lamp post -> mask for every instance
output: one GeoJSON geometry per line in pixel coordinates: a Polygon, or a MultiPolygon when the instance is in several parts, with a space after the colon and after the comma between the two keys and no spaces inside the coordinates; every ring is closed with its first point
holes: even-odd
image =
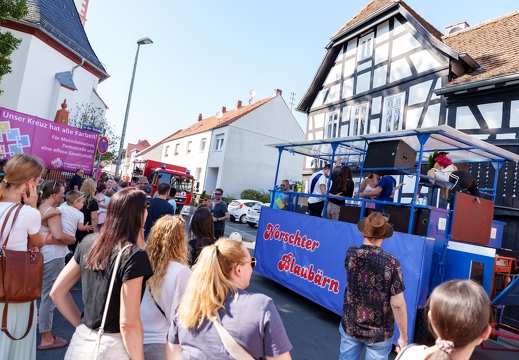
{"type": "Polygon", "coordinates": [[[146,37],[137,41],[138,46],[136,52],[133,70],[130,86],[126,109],[123,125],[123,127],[118,154],[115,172],[115,176],[119,175],[119,171],[122,160],[122,155],[128,118],[130,107],[133,88],[138,58],[139,53],[140,45],[152,44],[154,42],[150,38],[146,37]]]}

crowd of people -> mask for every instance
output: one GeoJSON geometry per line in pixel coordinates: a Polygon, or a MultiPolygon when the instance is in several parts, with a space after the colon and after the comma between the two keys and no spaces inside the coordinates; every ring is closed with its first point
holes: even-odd
{"type": "MultiPolygon", "coordinates": [[[[32,326],[22,340],[13,340],[0,332],[0,359],[36,359],[36,349],[47,350],[68,346],[65,358],[128,359],[290,359],[291,344],[278,311],[269,296],[247,292],[256,261],[241,241],[239,234],[224,238],[225,223],[229,216],[222,189],[215,189],[214,209],[208,204],[199,205],[191,218],[187,236],[184,218],[176,215],[167,199],[172,189],[168,184],[159,184],[157,198],[149,198],[142,187],[123,187],[114,179],[96,185],[91,178],[82,179],[81,168],[67,186],[60,180],[42,180],[46,169],[39,159],[26,155],[14,155],[5,166],[5,175],[0,184],[0,223],[13,204],[23,203],[23,221],[14,221],[1,229],[1,241],[9,234],[8,250],[38,249],[44,256],[42,291],[38,314],[30,311],[31,303],[9,304],[7,328],[16,336],[23,334],[29,316],[33,316],[32,326]],[[55,308],[76,328],[71,341],[52,335],[53,313],[55,308]],[[83,312],[74,301],[69,290],[80,280],[82,285],[83,312]],[[38,316],[41,342],[36,346],[36,328],[38,316]]],[[[364,241],[362,245],[350,247],[346,254],[345,265],[348,282],[344,298],[343,316],[339,328],[341,336],[340,359],[357,359],[364,349],[367,359],[386,359],[392,347],[395,321],[399,332],[396,349],[400,359],[469,359],[474,348],[489,336],[490,302],[481,286],[471,281],[449,281],[437,287],[428,300],[427,313],[436,344],[430,347],[408,343],[404,280],[398,259],[381,249],[381,244],[393,235],[393,230],[380,213],[374,212],[357,224],[364,241]]],[[[351,172],[343,166],[338,172],[331,170],[337,196],[350,196],[353,190],[351,172]]],[[[312,184],[320,188],[330,173],[329,167],[312,184]]],[[[327,211],[332,219],[337,215],[332,201],[327,211]]],[[[313,203],[312,212],[324,211],[320,204],[313,203]]],[[[0,315],[5,307],[0,301],[0,315]]]]}

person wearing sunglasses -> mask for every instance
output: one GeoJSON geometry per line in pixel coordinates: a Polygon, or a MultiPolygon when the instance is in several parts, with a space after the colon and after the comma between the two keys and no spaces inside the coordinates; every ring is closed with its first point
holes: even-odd
{"type": "Polygon", "coordinates": [[[242,349],[254,358],[263,358],[279,360],[292,359],[289,352],[292,348],[279,314],[271,298],[263,294],[254,294],[245,290],[249,285],[256,259],[251,257],[243,243],[227,238],[221,238],[215,244],[204,247],[196,264],[168,333],[167,360],[186,359],[235,359],[228,351],[216,328],[215,322],[220,322],[223,327],[242,349]]]}
{"type": "Polygon", "coordinates": [[[214,193],[215,199],[214,209],[212,210],[213,214],[214,228],[215,238],[218,239],[224,235],[225,227],[225,221],[230,219],[230,215],[225,202],[222,201],[223,191],[221,188],[217,188],[214,193]]]}

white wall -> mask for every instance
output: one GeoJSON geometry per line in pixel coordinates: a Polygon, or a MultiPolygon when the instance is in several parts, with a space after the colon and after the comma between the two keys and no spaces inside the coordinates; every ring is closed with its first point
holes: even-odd
{"type": "MultiPolygon", "coordinates": [[[[142,153],[142,151],[135,155],[135,160],[150,160],[161,161],[161,156],[163,145],[164,144],[159,144],[154,148],[150,150],[145,153],[142,153]]],[[[133,169],[133,161],[130,165],[130,171],[134,170],[133,169]]]]}
{"type": "Polygon", "coordinates": [[[0,85],[5,91],[4,95],[0,96],[0,105],[14,110],[33,115],[46,119],[53,120],[56,112],[60,108],[63,101],[63,96],[67,96],[68,111],[70,111],[82,103],[89,103],[92,95],[92,89],[97,88],[98,78],[94,75],[81,67],[77,68],[74,73],[74,82],[78,90],[71,91],[62,87],[56,88],[56,84],[55,73],[70,71],[77,64],[72,61],[45,43],[35,37],[14,30],[10,30],[16,38],[23,38],[19,49],[14,52],[11,58],[13,72],[4,76],[0,85]],[[59,91],[61,93],[56,96],[55,91],[59,91]]]}
{"type": "Polygon", "coordinates": [[[204,185],[206,174],[208,154],[211,143],[211,131],[208,131],[199,133],[163,143],[160,161],[163,162],[186,167],[200,184],[200,190],[204,189],[204,185]],[[201,152],[200,147],[201,140],[206,138],[205,149],[201,152]],[[174,155],[176,144],[179,144],[178,155],[174,155]],[[191,142],[190,152],[187,154],[187,145],[190,140],[191,142]],[[201,172],[199,178],[197,178],[196,169],[201,168],[201,172]],[[166,154],[166,148],[167,150],[167,157],[166,154]]]}
{"type": "MultiPolygon", "coordinates": [[[[278,96],[225,128],[213,130],[213,139],[208,164],[209,168],[218,167],[219,171],[216,186],[223,188],[225,194],[239,197],[242,191],[246,189],[252,189],[266,191],[273,188],[279,151],[264,145],[271,144],[305,140],[305,135],[285,103],[282,97],[278,96]],[[224,146],[222,151],[214,151],[216,134],[225,134],[224,146]]],[[[282,156],[278,181],[278,185],[284,178],[296,181],[300,180],[303,166],[303,157],[298,155],[294,156],[287,153],[282,156]]],[[[205,189],[209,191],[214,189],[205,189]]]]}

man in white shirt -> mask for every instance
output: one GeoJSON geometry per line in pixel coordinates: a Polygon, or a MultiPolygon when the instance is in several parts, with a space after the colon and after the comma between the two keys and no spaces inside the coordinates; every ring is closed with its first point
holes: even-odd
{"type": "MultiPolygon", "coordinates": [[[[326,195],[326,187],[327,179],[329,175],[330,171],[330,165],[326,164],[322,170],[315,173],[310,177],[309,184],[310,188],[309,190],[309,194],[322,195],[326,195]]],[[[319,217],[322,216],[322,212],[324,207],[324,198],[320,197],[314,197],[310,196],[308,199],[308,210],[310,215],[319,217]]]]}

